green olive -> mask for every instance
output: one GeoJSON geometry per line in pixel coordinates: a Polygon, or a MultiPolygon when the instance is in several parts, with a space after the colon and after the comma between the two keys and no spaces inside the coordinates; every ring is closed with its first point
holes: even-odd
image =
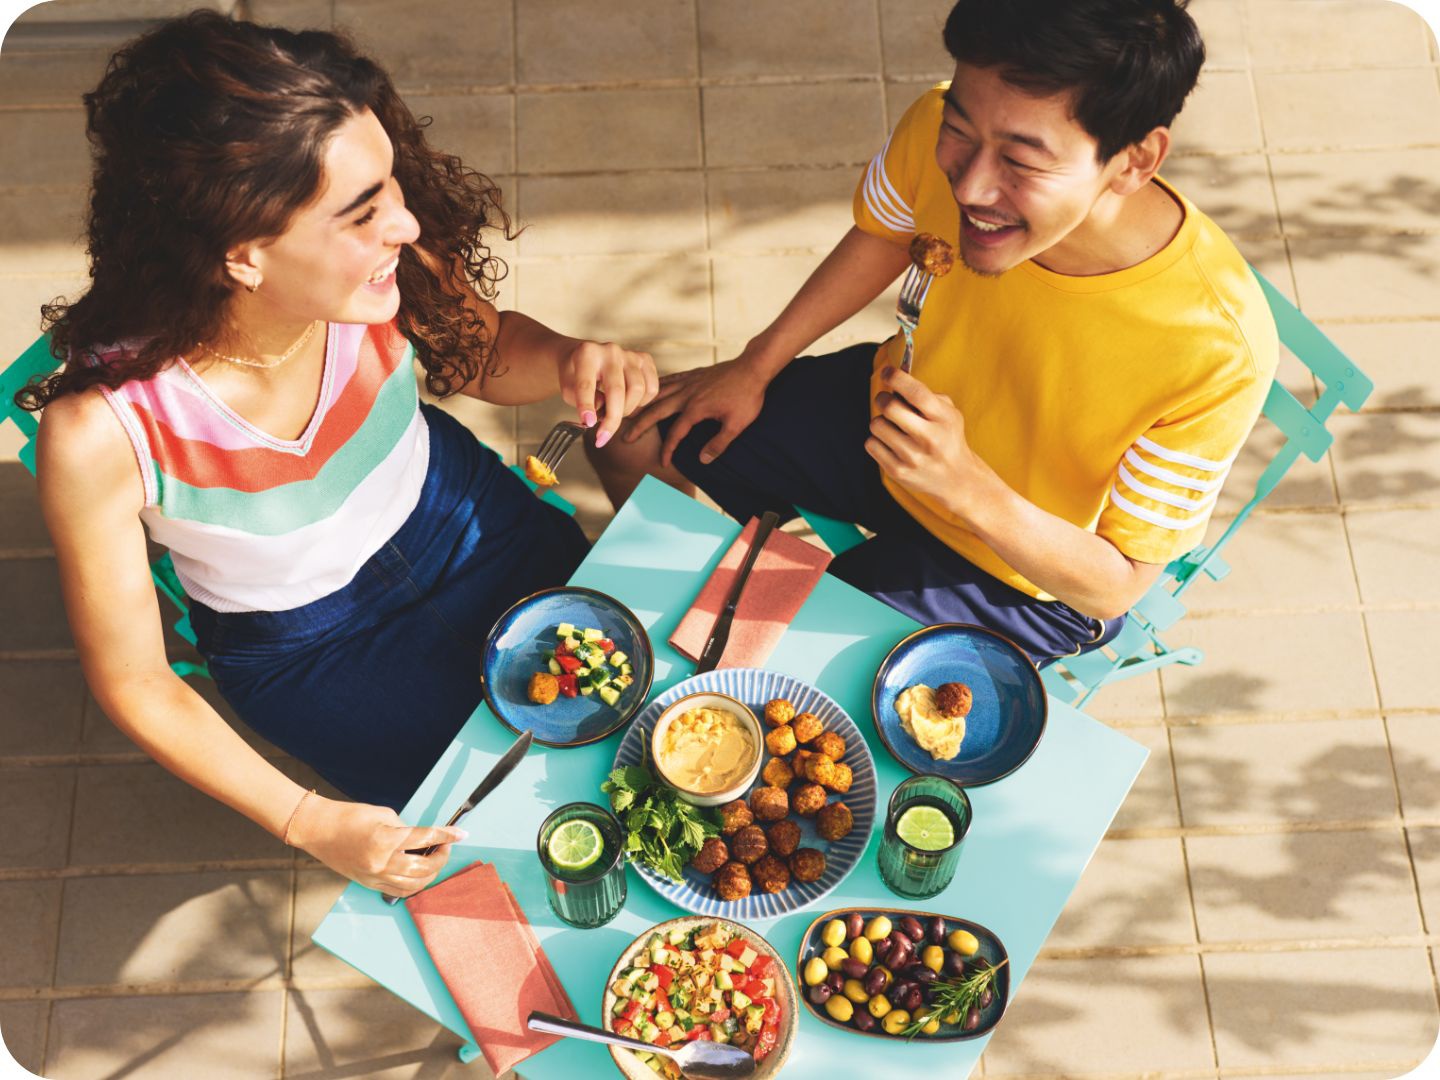
{"type": "Polygon", "coordinates": [[[838,970],[843,962],[849,957],[845,950],[837,946],[832,946],[825,949],[821,957],[829,969],[834,970],[838,970]]]}
{"type": "Polygon", "coordinates": [[[956,929],[948,935],[947,942],[950,948],[956,952],[966,957],[974,955],[979,949],[978,939],[968,931],[961,929],[956,929]]]}
{"type": "Polygon", "coordinates": [[[824,960],[819,957],[812,957],[806,964],[803,971],[804,982],[809,986],[814,986],[824,982],[829,973],[829,969],[824,960]]]}
{"type": "Polygon", "coordinates": [[[838,919],[831,919],[823,928],[820,936],[823,943],[827,946],[839,946],[845,943],[846,937],[846,928],[844,922],[838,919]]]}
{"type": "Polygon", "coordinates": [[[865,927],[863,936],[873,944],[889,936],[892,930],[891,920],[883,915],[872,918],[865,927]]]}
{"type": "Polygon", "coordinates": [[[854,1014],[854,1005],[849,999],[842,995],[834,995],[825,1002],[825,1009],[832,1018],[842,1023],[849,1022],[854,1014]]]}
{"type": "Polygon", "coordinates": [[[922,1020],[926,1021],[919,1031],[924,1035],[934,1035],[940,1030],[941,1022],[939,1011],[932,1008],[918,1009],[912,1018],[917,1021],[922,1020]]]}
{"type": "Polygon", "coordinates": [[[850,957],[867,965],[873,961],[874,949],[872,942],[863,936],[850,942],[849,953],[850,957]]]}
{"type": "Polygon", "coordinates": [[[892,1009],[892,1004],[882,992],[870,997],[867,1007],[871,1015],[877,1019],[883,1019],[892,1009]]]}
{"type": "Polygon", "coordinates": [[[856,1004],[863,1004],[868,1001],[869,995],[865,990],[863,984],[857,979],[852,978],[846,980],[843,986],[843,994],[856,1004]]]}
{"type": "Polygon", "coordinates": [[[902,1009],[896,1009],[889,1012],[881,1021],[881,1026],[886,1033],[893,1035],[899,1034],[909,1025],[911,1018],[910,1013],[902,1009]]]}
{"type": "Polygon", "coordinates": [[[944,951],[939,945],[931,945],[924,949],[921,956],[921,960],[924,965],[938,974],[942,969],[944,962],[944,951]]]}

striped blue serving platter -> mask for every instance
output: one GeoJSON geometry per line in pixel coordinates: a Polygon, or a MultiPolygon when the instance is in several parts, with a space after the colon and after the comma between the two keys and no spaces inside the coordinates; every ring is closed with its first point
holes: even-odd
{"type": "Polygon", "coordinates": [[[653,727],[664,710],[684,696],[699,692],[715,692],[735,697],[762,717],[765,703],[778,697],[790,700],[799,712],[812,712],[823,722],[825,730],[837,732],[846,742],[845,762],[853,773],[851,790],[843,795],[831,795],[830,801],[843,801],[852,811],[854,827],[848,835],[833,844],[818,837],[813,818],[789,815],[802,828],[800,845],[824,851],[828,866],[820,879],[810,883],[793,882],[778,894],[753,893],[742,900],[729,902],[719,899],[707,875],[687,867],[683,882],[674,881],[636,862],[635,869],[658,893],[681,908],[702,916],[719,916],[740,920],[763,920],[811,906],[836,888],[857,864],[868,843],[875,817],[876,779],[873,757],[861,732],[843,708],[819,690],[793,677],[764,669],[736,668],[707,672],[682,681],[656,697],[628,728],[619,746],[613,767],[640,764],[653,727]]]}

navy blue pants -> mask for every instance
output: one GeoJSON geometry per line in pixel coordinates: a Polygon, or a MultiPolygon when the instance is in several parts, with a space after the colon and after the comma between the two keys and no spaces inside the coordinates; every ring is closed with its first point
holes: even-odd
{"type": "Polygon", "coordinates": [[[589,544],[572,518],[537,497],[461,424],[440,410],[422,405],[430,434],[430,462],[420,500],[403,526],[342,589],[298,608],[279,612],[220,613],[192,602],[192,623],[218,689],[239,717],[261,736],[305,762],[352,799],[400,809],[482,699],[479,663],[484,639],[498,617],[519,598],[566,582],[585,555],[589,544]]]}
{"type": "Polygon", "coordinates": [[[865,343],[829,355],[797,358],[768,386],[764,405],[757,419],[709,466],[699,463],[698,453],[719,428],[714,420],[699,424],[682,440],[673,458],[677,468],[740,522],[772,509],[786,521],[796,516],[796,506],[862,525],[877,535],[835,558],[828,572],[927,625],[945,622],[975,623],[1010,637],[1040,665],[1102,644],[1119,632],[1124,618],[1101,622],[1057,601],[1042,601],[1016,590],[977,567],[926,531],[894,500],[884,486],[879,465],[864,450],[870,423],[869,385],[876,345],[865,343]]]}

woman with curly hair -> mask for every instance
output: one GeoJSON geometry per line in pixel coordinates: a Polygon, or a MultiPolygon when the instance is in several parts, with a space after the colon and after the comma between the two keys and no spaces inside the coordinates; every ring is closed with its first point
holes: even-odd
{"type": "Polygon", "coordinates": [[[423,858],[406,850],[460,838],[459,830],[406,828],[396,814],[479,702],[478,650],[495,617],[522,595],[566,581],[587,548],[572,519],[538,499],[458,422],[418,399],[414,362],[437,396],[459,392],[505,407],[562,395],[603,446],[626,415],[654,397],[658,381],[649,355],[565,337],[516,312],[498,313],[490,302],[504,267],[486,245],[486,230],[510,230],[494,184],[433,147],[383,71],[335,33],[290,33],[200,12],[165,23],[122,48],[85,102],[95,167],[87,227],[91,285],[78,301],[48,305],[45,318],[62,371],[21,391],[20,404],[44,412],[37,449],[41,503],[56,549],[67,610],[89,687],[112,720],[164,767],[355,881],[397,895],[422,889],[442,868],[449,848],[423,858]],[[146,533],[168,549],[189,598],[198,643],[222,694],[249,727],[313,767],[349,799],[310,794],[257,753],[166,664],[160,615],[147,564],[146,533]]]}

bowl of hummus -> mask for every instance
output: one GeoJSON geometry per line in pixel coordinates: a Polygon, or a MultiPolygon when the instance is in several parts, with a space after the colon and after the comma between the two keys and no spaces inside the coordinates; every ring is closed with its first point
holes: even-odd
{"type": "Polygon", "coordinates": [[[707,692],[689,695],[676,701],[659,716],[651,735],[651,759],[661,779],[674,788],[686,801],[699,806],[717,806],[741,797],[755,781],[761,765],[763,744],[760,724],[750,707],[727,695],[707,692]]]}

